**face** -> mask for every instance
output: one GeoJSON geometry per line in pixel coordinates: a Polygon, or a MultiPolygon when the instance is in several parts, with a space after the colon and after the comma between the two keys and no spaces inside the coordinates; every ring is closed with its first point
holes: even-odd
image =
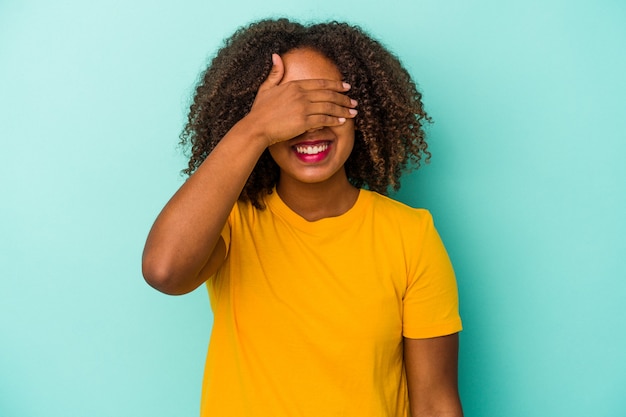
{"type": "MultiPolygon", "coordinates": [[[[290,140],[272,145],[269,149],[271,155],[280,168],[280,185],[285,185],[285,182],[310,184],[337,181],[348,183],[344,167],[354,145],[354,119],[347,119],[343,125],[335,127],[326,127],[308,131],[290,140]]],[[[319,52],[309,49],[293,49],[282,56],[285,69],[285,74],[280,84],[295,80],[316,79],[344,80],[335,64],[319,52]]]]}

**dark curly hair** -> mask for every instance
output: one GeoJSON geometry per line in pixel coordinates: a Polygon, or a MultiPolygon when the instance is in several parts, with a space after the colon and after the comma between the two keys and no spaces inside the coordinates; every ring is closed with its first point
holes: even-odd
{"type": "MultiPolygon", "coordinates": [[[[423,108],[421,96],[410,76],[397,58],[358,27],[336,22],[304,25],[284,19],[258,21],[237,30],[217,53],[197,86],[186,126],[181,134],[181,146],[192,145],[188,166],[183,172],[190,175],[196,170],[225,134],[250,111],[258,89],[272,68],[271,53],[283,54],[295,48],[311,48],[321,53],[335,63],[344,78],[352,87],[348,95],[358,101],[359,114],[355,119],[355,141],[353,151],[344,165],[349,182],[359,188],[364,187],[386,195],[389,188],[399,189],[401,172],[409,165],[419,167],[423,155],[429,160],[431,156],[427,148],[423,123],[431,120],[423,108]]],[[[279,169],[266,148],[240,194],[240,199],[251,202],[256,208],[263,208],[262,196],[271,192],[279,179],[279,169]]]]}

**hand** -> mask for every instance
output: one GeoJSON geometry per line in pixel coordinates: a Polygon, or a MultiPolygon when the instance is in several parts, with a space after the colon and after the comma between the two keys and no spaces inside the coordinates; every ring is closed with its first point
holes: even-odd
{"type": "Polygon", "coordinates": [[[343,125],[348,118],[354,118],[357,112],[354,108],[358,103],[344,94],[350,89],[350,85],[341,81],[335,80],[316,79],[296,80],[280,84],[284,76],[284,64],[279,54],[272,54],[273,65],[271,71],[266,80],[261,84],[250,112],[246,117],[251,124],[261,135],[269,146],[275,143],[292,139],[308,130],[343,125]]]}

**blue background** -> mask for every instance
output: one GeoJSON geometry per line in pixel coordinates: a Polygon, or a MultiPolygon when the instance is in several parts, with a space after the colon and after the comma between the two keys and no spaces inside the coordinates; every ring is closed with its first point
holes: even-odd
{"type": "Polygon", "coordinates": [[[156,1],[0,0],[0,415],[4,417],[197,416],[201,380],[212,317],[204,287],[184,297],[167,297],[146,286],[140,274],[140,258],[145,237],[158,211],[183,181],[184,158],[176,145],[196,79],[221,41],[240,25],[262,17],[284,15],[302,19],[338,19],[360,24],[397,53],[422,87],[426,106],[436,123],[429,128],[433,163],[407,176],[397,199],[431,209],[457,270],[465,328],[460,359],[460,387],[466,416],[626,416],[626,238],[626,105],[626,1],[433,1],[390,0],[381,2],[319,0],[315,2],[250,1],[156,1]]]}

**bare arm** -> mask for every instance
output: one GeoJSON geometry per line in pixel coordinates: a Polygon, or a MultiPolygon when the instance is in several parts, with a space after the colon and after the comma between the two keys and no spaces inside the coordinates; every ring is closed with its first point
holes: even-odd
{"type": "Polygon", "coordinates": [[[224,256],[226,248],[220,236],[228,215],[256,162],[264,148],[260,140],[254,140],[235,126],[223,139],[198,169],[172,197],[157,218],[147,238],[142,261],[143,274],[147,282],[155,288],[169,294],[183,294],[191,291],[200,285],[216,270],[224,256]]]}
{"type": "Polygon", "coordinates": [[[326,80],[307,80],[295,81],[279,85],[284,73],[284,68],[281,58],[274,54],[272,71],[259,90],[251,111],[229,131],[196,171],[174,195],[159,214],[148,236],[143,253],[142,268],[144,277],[149,284],[160,291],[170,294],[184,294],[195,289],[217,270],[225,255],[226,246],[219,236],[229,214],[257,161],[267,147],[274,143],[291,139],[308,130],[324,126],[335,126],[344,123],[346,118],[354,117],[348,110],[355,105],[343,93],[350,89],[338,81],[326,80]]]}
{"type": "Polygon", "coordinates": [[[404,339],[404,357],[409,393],[410,408],[412,417],[462,417],[463,414],[458,392],[458,334],[427,339],[404,339]]]}

